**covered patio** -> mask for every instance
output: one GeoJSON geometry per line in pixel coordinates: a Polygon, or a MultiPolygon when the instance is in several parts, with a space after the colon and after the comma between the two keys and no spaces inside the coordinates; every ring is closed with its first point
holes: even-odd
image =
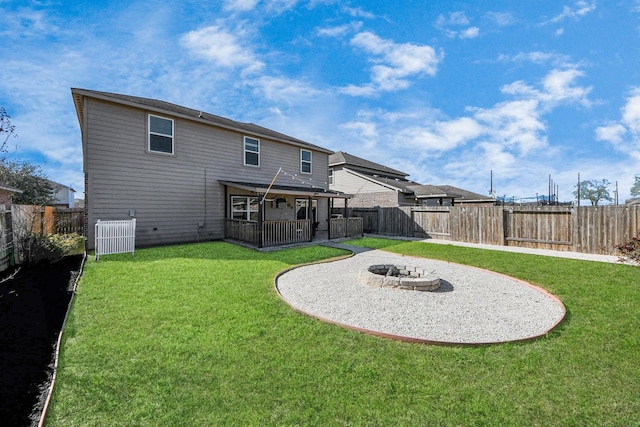
{"type": "Polygon", "coordinates": [[[301,243],[362,235],[362,218],[331,218],[331,212],[334,199],[349,199],[350,195],[321,188],[307,186],[303,187],[232,181],[219,181],[225,187],[225,238],[260,248],[301,243]]]}

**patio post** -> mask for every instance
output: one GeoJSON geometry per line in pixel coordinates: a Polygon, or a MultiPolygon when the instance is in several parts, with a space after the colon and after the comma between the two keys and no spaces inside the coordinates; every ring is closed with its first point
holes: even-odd
{"type": "Polygon", "coordinates": [[[259,198],[258,211],[258,218],[257,233],[258,247],[261,248],[264,246],[263,241],[263,223],[264,207],[263,209],[264,201],[264,197],[260,198],[260,194],[258,193],[259,198]]]}

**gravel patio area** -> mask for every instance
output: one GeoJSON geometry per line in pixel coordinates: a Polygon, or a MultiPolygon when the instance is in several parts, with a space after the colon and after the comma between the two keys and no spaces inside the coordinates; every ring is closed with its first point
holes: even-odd
{"type": "Polygon", "coordinates": [[[295,309],[327,322],[370,333],[410,341],[460,345],[472,345],[526,340],[545,335],[562,321],[567,311],[560,300],[542,289],[517,279],[478,268],[440,261],[399,255],[377,250],[357,250],[353,257],[331,262],[298,267],[281,274],[276,280],[276,288],[281,297],[295,309]],[[428,292],[372,287],[358,281],[359,272],[374,264],[391,264],[412,266],[435,272],[441,280],[440,290],[428,292]]]}

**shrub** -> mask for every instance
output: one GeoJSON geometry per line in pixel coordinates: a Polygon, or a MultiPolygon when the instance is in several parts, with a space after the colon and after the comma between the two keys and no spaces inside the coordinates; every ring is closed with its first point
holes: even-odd
{"type": "Polygon", "coordinates": [[[630,241],[622,244],[616,245],[616,248],[619,253],[620,261],[625,262],[632,262],[640,265],[640,231],[635,235],[637,236],[632,237],[630,241]]]}
{"type": "Polygon", "coordinates": [[[86,238],[77,233],[45,235],[38,233],[31,233],[20,238],[20,245],[24,259],[27,264],[32,264],[44,260],[55,261],[72,254],[79,250],[86,238]]]}
{"type": "Polygon", "coordinates": [[[86,239],[85,237],[80,235],[77,233],[71,233],[69,234],[54,234],[48,236],[49,245],[57,252],[65,256],[70,255],[76,252],[84,243],[86,239]]]}

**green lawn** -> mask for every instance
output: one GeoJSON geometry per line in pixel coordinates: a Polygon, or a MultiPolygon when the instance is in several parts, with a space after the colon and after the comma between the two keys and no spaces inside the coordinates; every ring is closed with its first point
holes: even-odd
{"type": "Polygon", "coordinates": [[[407,426],[458,425],[621,426],[640,425],[640,267],[571,260],[449,246],[363,238],[352,243],[410,255],[435,258],[492,269],[535,283],[560,297],[568,309],[566,320],[547,337],[532,342],[475,347],[445,347],[403,343],[350,331],[306,317],[291,310],[274,292],[274,277],[290,266],[344,255],[344,251],[321,247],[309,247],[264,253],[221,242],[137,250],[134,261],[130,255],[110,255],[87,263],[64,334],[59,371],[46,425],[54,426],[231,426],[407,426]]]}

